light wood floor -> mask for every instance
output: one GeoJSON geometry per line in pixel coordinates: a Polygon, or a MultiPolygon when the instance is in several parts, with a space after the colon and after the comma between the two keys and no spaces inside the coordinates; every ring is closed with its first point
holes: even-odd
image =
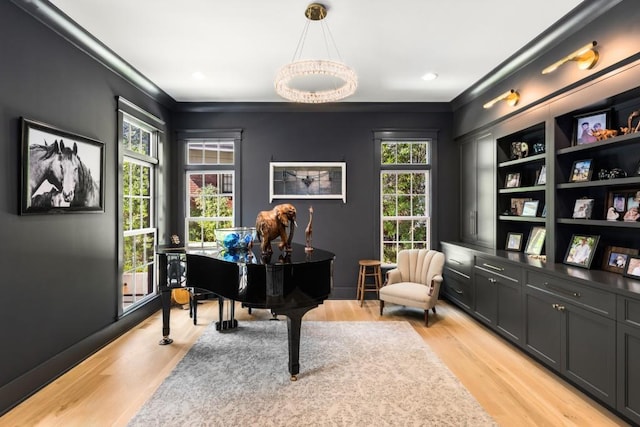
{"type": "MultiPolygon", "coordinates": [[[[500,426],[618,426],[626,424],[605,409],[482,326],[458,309],[442,301],[438,305],[438,314],[428,329],[424,325],[421,311],[389,305],[383,317],[379,317],[378,301],[365,301],[363,308],[355,301],[329,300],[305,316],[304,320],[341,321],[375,321],[408,320],[417,331],[500,426]]],[[[193,327],[187,311],[176,307],[172,310],[171,335],[175,342],[168,346],[158,346],[161,336],[161,316],[157,313],[0,418],[0,426],[124,426],[131,419],[182,357],[210,322],[217,320],[217,303],[206,300],[198,309],[198,325],[193,327]]],[[[236,310],[238,320],[267,319],[271,316],[264,310],[256,310],[250,317],[245,310],[236,310]]]]}

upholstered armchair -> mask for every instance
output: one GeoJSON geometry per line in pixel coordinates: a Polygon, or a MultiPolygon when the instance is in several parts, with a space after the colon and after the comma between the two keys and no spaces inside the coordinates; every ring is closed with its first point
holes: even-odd
{"type": "Polygon", "coordinates": [[[380,314],[381,316],[386,302],[411,307],[423,308],[425,315],[425,325],[428,326],[428,313],[431,308],[435,314],[440,286],[443,279],[442,275],[445,259],[444,254],[438,251],[425,249],[400,250],[397,257],[397,267],[387,272],[387,280],[379,292],[380,306],[380,314]]]}

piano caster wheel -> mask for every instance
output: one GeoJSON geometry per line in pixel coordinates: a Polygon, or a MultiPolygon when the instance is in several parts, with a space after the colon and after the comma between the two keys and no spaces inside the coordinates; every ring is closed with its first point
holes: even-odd
{"type": "Polygon", "coordinates": [[[167,336],[165,336],[160,340],[159,345],[167,345],[172,343],[173,341],[173,339],[172,339],[167,336]]]}
{"type": "Polygon", "coordinates": [[[290,377],[290,381],[297,381],[297,375],[293,375],[290,377]]]}

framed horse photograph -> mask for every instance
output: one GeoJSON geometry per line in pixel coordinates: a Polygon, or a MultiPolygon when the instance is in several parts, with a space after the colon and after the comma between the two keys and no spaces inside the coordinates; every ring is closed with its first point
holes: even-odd
{"type": "Polygon", "coordinates": [[[47,214],[51,213],[104,212],[104,192],[103,188],[105,165],[104,143],[97,140],[65,131],[46,124],[28,119],[21,118],[21,199],[20,214],[47,214]]]}

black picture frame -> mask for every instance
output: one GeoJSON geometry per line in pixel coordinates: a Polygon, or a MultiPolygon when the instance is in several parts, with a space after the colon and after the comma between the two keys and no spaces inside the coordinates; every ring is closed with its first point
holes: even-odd
{"type": "Polygon", "coordinates": [[[627,277],[638,279],[640,280],[640,256],[628,256],[626,264],[623,271],[623,275],[627,277]]]}
{"type": "Polygon", "coordinates": [[[526,247],[524,252],[529,255],[541,255],[544,246],[546,235],[546,228],[541,226],[533,226],[528,238],[526,247]]]}
{"type": "Polygon", "coordinates": [[[520,187],[520,182],[521,176],[520,172],[515,172],[513,173],[508,173],[505,179],[505,188],[515,188],[520,187]]]}
{"type": "Polygon", "coordinates": [[[21,172],[20,215],[38,214],[81,213],[104,213],[105,146],[101,141],[66,131],[44,123],[21,117],[21,172]]]}
{"type": "Polygon", "coordinates": [[[574,161],[572,167],[569,182],[586,182],[590,181],[592,176],[593,170],[593,159],[586,159],[574,161]]]}
{"type": "Polygon", "coordinates": [[[537,215],[539,205],[539,201],[537,200],[533,200],[529,201],[525,201],[523,206],[521,216],[530,217],[536,217],[537,215]]]}
{"type": "Polygon", "coordinates": [[[573,134],[572,145],[582,145],[592,143],[597,141],[596,137],[592,134],[594,130],[609,129],[611,122],[611,109],[604,109],[602,110],[596,111],[574,116],[574,130],[573,134]]]}
{"type": "Polygon", "coordinates": [[[573,234],[570,241],[563,261],[565,264],[572,265],[588,269],[590,269],[592,261],[594,257],[600,237],[597,235],[573,234]]]}
{"type": "Polygon", "coordinates": [[[505,250],[510,251],[521,251],[522,247],[523,239],[523,233],[509,232],[505,243],[505,250]]]}

